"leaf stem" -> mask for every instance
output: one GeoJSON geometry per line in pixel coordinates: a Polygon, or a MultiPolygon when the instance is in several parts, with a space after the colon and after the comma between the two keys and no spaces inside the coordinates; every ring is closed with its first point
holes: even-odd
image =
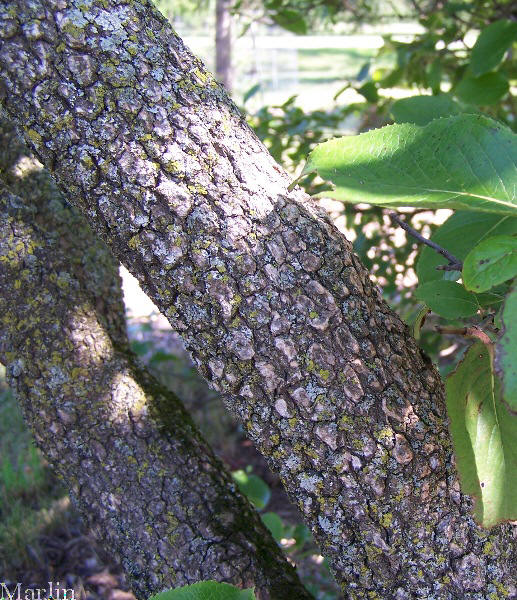
{"type": "Polygon", "coordinates": [[[492,347],[494,342],[491,339],[488,334],[478,327],[476,326],[469,326],[457,328],[453,327],[446,327],[436,326],[435,329],[438,333],[444,334],[448,334],[459,335],[470,338],[475,338],[479,340],[489,347],[492,347]]]}
{"type": "Polygon", "coordinates": [[[449,261],[449,265],[439,265],[436,269],[451,271],[461,271],[463,266],[461,261],[448,251],[434,242],[424,237],[416,230],[405,221],[395,212],[389,212],[388,215],[390,219],[401,227],[419,242],[428,246],[443,256],[449,261]]]}

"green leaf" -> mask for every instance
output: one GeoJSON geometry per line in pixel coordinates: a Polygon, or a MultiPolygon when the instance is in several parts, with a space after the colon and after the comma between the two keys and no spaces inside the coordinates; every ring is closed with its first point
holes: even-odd
{"type": "Polygon", "coordinates": [[[471,51],[470,64],[470,69],[475,76],[481,75],[497,67],[503,58],[505,53],[511,46],[513,41],[517,40],[517,23],[507,20],[500,20],[491,24],[480,33],[471,51]]]}
{"type": "Polygon", "coordinates": [[[502,235],[488,238],[473,248],[468,254],[464,262],[462,274],[462,278],[466,289],[477,292],[483,292],[517,275],[517,237],[502,235]]]}
{"type": "MultiPolygon", "coordinates": [[[[510,235],[517,234],[517,218],[492,214],[477,212],[458,211],[446,220],[431,236],[431,240],[449,251],[459,260],[463,262],[469,251],[489,236],[506,234],[510,235]]],[[[420,252],[416,267],[416,272],[420,283],[443,279],[447,272],[435,269],[439,265],[447,263],[447,259],[425,245],[420,252]]],[[[461,275],[458,271],[456,279],[461,275]]]]}
{"type": "Polygon", "coordinates": [[[416,298],[426,303],[429,308],[439,315],[449,319],[472,316],[477,312],[479,306],[473,293],[466,291],[464,287],[456,282],[442,280],[425,283],[417,287],[415,294],[416,298]]]}
{"type": "Polygon", "coordinates": [[[284,29],[293,33],[302,35],[307,33],[307,25],[300,11],[290,9],[286,9],[270,15],[274,22],[284,29]]]}
{"type": "Polygon", "coordinates": [[[517,182],[517,137],[511,130],[484,116],[458,115],[448,118],[436,119],[424,127],[411,124],[391,125],[355,136],[333,139],[317,146],[310,154],[301,176],[314,172],[335,185],[335,189],[320,194],[352,203],[365,202],[382,206],[413,206],[429,208],[454,208],[506,214],[517,216],[517,200],[515,193],[517,182]]]}
{"type": "Polygon", "coordinates": [[[498,308],[503,302],[505,297],[505,292],[508,290],[502,289],[506,286],[499,286],[493,287],[490,291],[478,294],[476,296],[477,301],[481,307],[485,307],[490,306],[494,308],[498,308]]]}
{"type": "MultiPolygon", "coordinates": [[[[463,262],[470,250],[489,236],[506,234],[510,235],[517,234],[517,218],[492,214],[477,212],[458,211],[446,220],[435,232],[431,237],[433,241],[450,252],[459,260],[463,262]]],[[[447,263],[447,259],[429,247],[425,246],[421,250],[416,267],[416,272],[420,283],[443,279],[447,272],[435,269],[439,265],[447,263]]],[[[458,271],[456,279],[461,275],[458,271]]]]}
{"type": "Polygon", "coordinates": [[[203,581],[171,590],[164,591],[151,597],[149,600],[255,600],[255,594],[253,589],[242,590],[226,583],[220,583],[213,581],[203,581]]]}
{"type": "Polygon", "coordinates": [[[492,72],[476,77],[467,77],[461,80],[458,85],[454,88],[453,93],[462,101],[479,106],[485,106],[495,104],[504,96],[509,92],[509,84],[507,79],[501,74],[497,72],[492,72]]]}
{"type": "Polygon", "coordinates": [[[397,68],[387,73],[385,77],[380,81],[380,87],[384,88],[388,88],[396,86],[403,78],[405,72],[403,68],[397,68]]]}
{"type": "Polygon", "coordinates": [[[272,512],[268,512],[260,516],[263,522],[272,535],[274,539],[278,542],[284,537],[284,528],[282,520],[277,513],[272,512]]]}
{"type": "Polygon", "coordinates": [[[161,350],[156,350],[158,351],[154,352],[149,361],[149,365],[155,366],[164,362],[168,362],[172,361],[179,362],[178,356],[161,350]]]}
{"type": "Polygon", "coordinates": [[[501,314],[501,328],[503,333],[495,349],[495,363],[496,371],[502,381],[501,390],[503,400],[512,412],[517,412],[517,288],[514,288],[507,296],[501,314]]]}
{"type": "Polygon", "coordinates": [[[143,356],[152,349],[152,342],[148,341],[143,341],[133,340],[131,343],[131,348],[133,352],[139,356],[143,356]]]}
{"type": "Polygon", "coordinates": [[[365,62],[361,67],[358,73],[355,78],[357,82],[361,82],[361,81],[365,80],[369,73],[370,67],[370,62],[365,62]]]}
{"type": "Polygon", "coordinates": [[[464,112],[459,104],[447,95],[427,96],[421,96],[403,98],[394,102],[391,108],[391,113],[394,120],[398,123],[412,123],[422,126],[427,124],[437,118],[441,118],[457,114],[464,112]]]}
{"type": "Polygon", "coordinates": [[[418,312],[416,316],[413,324],[411,329],[413,337],[417,340],[421,339],[420,338],[420,331],[424,323],[426,318],[430,311],[428,306],[424,305],[418,312]]]}
{"type": "Polygon", "coordinates": [[[506,407],[498,398],[498,384],[493,375],[490,355],[487,347],[480,342],[470,347],[456,371],[447,378],[446,385],[447,408],[457,467],[463,492],[475,497],[474,517],[483,527],[491,527],[503,521],[517,519],[517,417],[509,413],[506,407]]]}
{"type": "Polygon", "coordinates": [[[296,541],[296,545],[297,549],[301,549],[307,542],[311,540],[311,533],[307,526],[303,524],[298,524],[294,527],[293,536],[296,541]]]}
{"type": "MultiPolygon", "coordinates": [[[[432,89],[433,94],[439,94],[441,81],[442,77],[442,62],[440,58],[436,58],[428,67],[426,71],[427,86],[432,89]]],[[[447,116],[445,115],[439,115],[442,116],[447,116]]]]}
{"type": "Polygon", "coordinates": [[[361,94],[367,101],[371,103],[375,103],[379,100],[379,96],[378,92],[377,87],[373,81],[369,81],[356,90],[361,94]]]}
{"type": "Polygon", "coordinates": [[[244,493],[255,507],[260,510],[264,508],[268,503],[271,497],[271,491],[268,485],[259,477],[255,475],[246,473],[244,470],[237,470],[232,473],[232,475],[242,493],[244,493]]]}
{"type": "Polygon", "coordinates": [[[243,105],[257,93],[260,91],[261,87],[261,82],[257,83],[247,90],[243,97],[243,105]]]}

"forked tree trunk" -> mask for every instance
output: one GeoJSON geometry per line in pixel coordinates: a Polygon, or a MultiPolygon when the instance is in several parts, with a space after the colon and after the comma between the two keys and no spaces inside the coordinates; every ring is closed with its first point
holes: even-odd
{"type": "Polygon", "coordinates": [[[70,490],[73,499],[107,551],[118,556],[138,597],[144,599],[163,589],[207,579],[231,582],[242,587],[256,587],[261,599],[310,598],[255,511],[236,489],[229,475],[196,428],[178,399],[145,370],[129,351],[117,265],[104,244],[95,238],[82,217],[66,205],[48,176],[18,140],[12,127],[0,119],[0,208],[0,361],[7,366],[8,377],[41,450],[70,490]]]}
{"type": "Polygon", "coordinates": [[[227,403],[276,472],[312,529],[347,598],[422,598],[478,600],[517,595],[516,545],[510,525],[483,532],[470,517],[470,500],[460,493],[452,461],[441,379],[425,359],[405,326],[385,303],[349,244],[301,191],[288,192],[289,177],[277,166],[224,92],[148,2],[97,0],[34,0],[12,4],[3,10],[1,64],[4,108],[24,127],[27,138],[60,185],[182,335],[199,368],[212,386],[227,395],[227,403]]]}
{"type": "Polygon", "coordinates": [[[232,19],[230,9],[232,4],[232,0],[216,0],[216,29],[215,38],[216,60],[216,77],[224,86],[230,94],[233,88],[232,48],[232,19]]]}

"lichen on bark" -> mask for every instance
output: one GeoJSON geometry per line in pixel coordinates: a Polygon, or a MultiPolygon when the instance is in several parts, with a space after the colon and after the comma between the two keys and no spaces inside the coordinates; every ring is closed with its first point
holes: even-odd
{"type": "Polygon", "coordinates": [[[349,598],[464,598],[474,600],[517,595],[515,538],[509,525],[487,532],[476,527],[469,514],[470,500],[460,494],[453,466],[440,377],[426,361],[405,326],[386,304],[348,243],[300,189],[288,193],[289,178],[273,161],[224,92],[148,2],[96,0],[33,2],[22,3],[15,14],[4,8],[3,45],[0,55],[5,109],[24,126],[27,138],[74,204],[79,207],[183,337],[202,375],[227,397],[227,406],[238,416],[299,507],[349,598]]]}
{"type": "Polygon", "coordinates": [[[67,486],[86,521],[109,552],[119,557],[138,598],[144,599],[164,589],[208,579],[231,582],[242,587],[256,587],[258,597],[264,600],[311,598],[252,507],[236,488],[233,480],[202,437],[176,396],[157,382],[129,350],[117,263],[102,242],[95,238],[82,217],[65,202],[46,172],[15,136],[13,127],[0,117],[0,361],[6,364],[8,379],[21,404],[38,446],[67,486]]]}

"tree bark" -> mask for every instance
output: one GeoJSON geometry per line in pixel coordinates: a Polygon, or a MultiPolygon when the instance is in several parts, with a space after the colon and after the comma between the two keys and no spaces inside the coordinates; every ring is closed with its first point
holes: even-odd
{"type": "Polygon", "coordinates": [[[141,366],[129,350],[118,267],[104,244],[95,238],[83,219],[65,203],[48,176],[15,136],[13,128],[0,119],[0,175],[8,187],[0,186],[0,316],[0,360],[6,364],[9,381],[15,391],[38,444],[59,476],[64,480],[87,522],[109,551],[118,556],[138,597],[144,599],[164,589],[208,579],[231,582],[241,587],[257,587],[257,596],[264,599],[311,598],[254,510],[236,489],[231,477],[203,439],[178,399],[141,366]]]}
{"type": "Polygon", "coordinates": [[[230,10],[232,2],[231,0],[216,0],[216,28],[215,39],[216,61],[216,77],[224,86],[230,94],[233,88],[232,48],[232,19],[230,10]]]}
{"type": "Polygon", "coordinates": [[[389,309],[348,243],[300,189],[288,193],[289,177],[277,166],[222,89],[189,52],[164,19],[146,2],[34,0],[2,9],[0,63],[4,83],[3,104],[11,116],[18,119],[36,152],[71,198],[180,333],[199,368],[212,386],[227,395],[227,405],[239,418],[300,509],[349,598],[461,598],[475,600],[517,596],[516,543],[510,525],[483,532],[470,517],[471,500],[460,493],[453,465],[441,380],[398,317],[389,309]]]}

